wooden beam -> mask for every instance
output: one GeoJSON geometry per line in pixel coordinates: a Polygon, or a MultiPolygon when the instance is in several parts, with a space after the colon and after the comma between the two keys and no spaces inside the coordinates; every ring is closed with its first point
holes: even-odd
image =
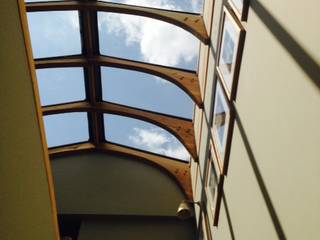
{"type": "Polygon", "coordinates": [[[71,153],[82,152],[87,152],[96,149],[96,147],[94,144],[90,143],[80,143],[78,144],[74,144],[60,147],[52,148],[49,149],[49,153],[50,157],[55,157],[71,153]]]}
{"type": "MultiPolygon", "coordinates": [[[[82,35],[83,49],[83,53],[86,59],[90,59],[95,55],[99,54],[98,26],[97,21],[97,12],[93,11],[88,11],[84,10],[80,12],[80,23],[82,35]]],[[[85,76],[87,95],[88,100],[94,105],[97,102],[101,101],[102,99],[101,80],[100,67],[93,62],[91,62],[85,66],[85,76]]],[[[95,112],[90,112],[89,117],[89,126],[90,138],[95,145],[99,144],[99,142],[104,140],[104,136],[103,117],[101,113],[95,112]]]]}
{"type": "Polygon", "coordinates": [[[96,146],[90,143],[83,143],[67,146],[54,148],[49,150],[50,157],[56,157],[63,156],[67,154],[74,154],[80,152],[85,152],[97,150],[103,151],[105,152],[121,154],[126,156],[133,157],[138,159],[142,159],[153,164],[158,167],[165,170],[168,173],[176,180],[183,190],[188,199],[192,200],[193,197],[192,193],[190,171],[190,164],[186,163],[167,157],[142,151],[128,147],[122,146],[116,144],[110,143],[101,143],[96,146]]]}
{"type": "Polygon", "coordinates": [[[181,12],[159,9],[130,5],[115,3],[104,2],[88,1],[68,1],[66,2],[63,1],[59,2],[49,2],[27,3],[26,6],[28,12],[41,11],[51,11],[74,10],[88,10],[109,12],[126,14],[142,16],[151,18],[167,22],[173,24],[182,28],[189,32],[195,36],[205,44],[209,44],[209,39],[204,22],[203,17],[199,14],[181,12]]]}
{"type": "Polygon", "coordinates": [[[82,56],[53,58],[41,59],[36,59],[36,69],[44,68],[67,67],[86,67],[92,64],[103,66],[126,69],[131,70],[143,72],[155,75],[165,79],[169,81],[177,86],[189,95],[199,107],[202,107],[202,102],[199,84],[199,80],[196,72],[187,70],[146,63],[112,57],[98,55],[90,58],[86,58],[82,56]]]}
{"type": "Polygon", "coordinates": [[[186,148],[194,159],[198,160],[195,142],[194,131],[193,124],[191,120],[181,118],[172,116],[149,111],[139,109],[117,104],[104,102],[98,103],[94,105],[88,102],[79,102],[77,103],[72,103],[52,106],[44,107],[42,109],[44,115],[55,114],[70,112],[95,112],[106,113],[124,116],[142,120],[148,122],[152,123],[160,127],[165,129],[177,137],[186,148]]]}

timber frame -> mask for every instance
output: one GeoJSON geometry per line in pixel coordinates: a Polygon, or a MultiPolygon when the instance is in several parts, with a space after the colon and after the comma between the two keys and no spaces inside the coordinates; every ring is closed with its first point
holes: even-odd
{"type": "Polygon", "coordinates": [[[30,3],[26,4],[27,10],[28,12],[39,11],[54,11],[73,10],[77,10],[81,11],[85,10],[92,11],[100,11],[117,13],[134,15],[147,17],[152,18],[173,24],[182,28],[189,32],[195,36],[205,44],[209,44],[209,39],[202,16],[198,14],[188,13],[168,10],[145,7],[116,3],[105,2],[101,2],[93,0],[85,1],[79,1],[55,2],[46,2],[30,3]]]}
{"type": "Polygon", "coordinates": [[[102,97],[101,76],[100,68],[104,66],[138,71],[158,76],[167,80],[176,85],[189,95],[198,106],[202,107],[203,102],[201,96],[197,72],[187,70],[107,56],[100,55],[99,44],[97,11],[101,11],[137,15],[161,20],[178,26],[193,34],[204,43],[208,45],[208,37],[202,16],[198,14],[180,12],[121,4],[101,2],[94,0],[82,0],[77,1],[25,3],[27,12],[48,11],[79,10],[79,14],[82,44],[82,55],[34,59],[36,69],[71,67],[83,67],[85,76],[86,96],[85,101],[42,107],[42,114],[46,115],[73,112],[87,112],[88,116],[90,137],[89,142],[73,144],[49,149],[49,153],[51,157],[85,151],[101,151],[121,154],[145,160],[163,169],[177,181],[184,191],[188,199],[192,201],[192,192],[190,178],[190,168],[189,164],[175,159],[112,143],[105,141],[103,114],[113,114],[138,119],[152,123],[168,131],[178,138],[188,151],[194,160],[198,159],[195,142],[194,129],[192,120],[182,118],[117,104],[103,101],[102,97]]]}

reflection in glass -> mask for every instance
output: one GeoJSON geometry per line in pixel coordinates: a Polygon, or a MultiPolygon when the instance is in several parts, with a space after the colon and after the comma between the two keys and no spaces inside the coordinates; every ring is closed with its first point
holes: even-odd
{"type": "Polygon", "coordinates": [[[174,25],[161,21],[149,18],[124,14],[100,12],[98,12],[99,37],[100,47],[100,51],[103,55],[107,55],[139,61],[194,70],[197,66],[199,47],[199,40],[188,32],[174,25]]]}
{"type": "Polygon", "coordinates": [[[105,67],[101,67],[103,100],[116,103],[148,110],[177,116],[191,119],[193,112],[193,102],[189,96],[175,85],[164,79],[152,75],[139,72],[121,69],[105,67]]]}
{"type": "Polygon", "coordinates": [[[238,45],[239,35],[239,31],[235,26],[233,22],[229,19],[228,15],[225,15],[225,16],[222,39],[221,46],[221,51],[219,59],[218,66],[222,74],[223,79],[227,87],[229,92],[231,92],[233,82],[233,78],[235,66],[238,45]]]}
{"type": "Polygon", "coordinates": [[[44,116],[45,129],[48,147],[54,147],[69,144],[86,141],[88,141],[89,137],[88,122],[87,113],[72,112],[74,113],[67,113],[50,115],[44,116]]]}
{"type": "Polygon", "coordinates": [[[226,145],[228,128],[230,116],[229,106],[225,97],[220,83],[217,81],[216,89],[215,98],[213,121],[214,134],[217,142],[221,158],[222,160],[224,157],[226,145]]]}
{"type": "Polygon", "coordinates": [[[244,2],[244,0],[231,0],[232,3],[240,14],[242,13],[244,2]]]}
{"type": "Polygon", "coordinates": [[[209,181],[208,185],[210,190],[212,202],[214,200],[216,192],[217,182],[217,174],[214,166],[212,161],[211,160],[210,166],[210,170],[209,181]]]}
{"type": "Polygon", "coordinates": [[[142,121],[131,118],[108,114],[104,114],[104,118],[105,132],[106,140],[115,143],[159,154],[178,159],[185,161],[189,161],[190,155],[181,143],[170,133],[155,125],[142,121]]]}
{"type": "Polygon", "coordinates": [[[32,46],[34,58],[38,58],[51,57],[65,55],[75,55],[81,53],[81,42],[79,24],[79,17],[77,11],[52,11],[48,12],[31,12],[27,13],[32,46]]]}
{"type": "Polygon", "coordinates": [[[36,70],[37,76],[40,95],[41,104],[42,106],[51,105],[84,100],[86,96],[85,93],[84,77],[83,68],[48,68],[46,69],[40,69],[36,70]]]}

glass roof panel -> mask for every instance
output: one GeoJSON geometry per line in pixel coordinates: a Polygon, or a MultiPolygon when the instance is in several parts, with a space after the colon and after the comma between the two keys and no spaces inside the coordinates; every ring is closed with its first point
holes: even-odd
{"type": "Polygon", "coordinates": [[[44,120],[46,136],[48,145],[48,147],[54,147],[69,144],[87,141],[89,140],[88,120],[87,113],[81,112],[73,112],[71,113],[67,113],[50,115],[44,116],[44,120]]]}
{"type": "Polygon", "coordinates": [[[51,11],[49,12],[31,12],[27,13],[30,33],[33,51],[34,58],[54,57],[55,56],[72,55],[81,54],[81,42],[78,11],[51,11]]]}
{"type": "Polygon", "coordinates": [[[157,64],[194,70],[197,68],[199,48],[199,40],[188,32],[174,25],[154,19],[143,17],[124,14],[100,12],[98,12],[99,37],[100,47],[100,51],[103,55],[107,55],[139,61],[157,64]]]}
{"type": "Polygon", "coordinates": [[[162,9],[179,11],[188,12],[193,12],[198,13],[202,12],[203,4],[203,0],[152,0],[154,1],[146,0],[109,0],[111,1],[105,0],[101,0],[99,1],[105,2],[109,2],[126,4],[140,6],[145,7],[149,7],[162,9]]]}
{"type": "Polygon", "coordinates": [[[185,161],[189,161],[190,156],[185,147],[181,144],[179,140],[170,133],[155,125],[142,121],[126,117],[108,114],[104,114],[105,135],[107,141],[131,147],[147,151],[154,153],[163,155],[185,161]]]}
{"type": "Polygon", "coordinates": [[[36,70],[37,76],[40,95],[41,104],[42,106],[59,104],[64,103],[85,100],[86,96],[85,89],[83,68],[79,67],[75,68],[58,68],[40,69],[36,70]]]}
{"type": "Polygon", "coordinates": [[[105,67],[101,67],[103,100],[106,101],[144,109],[157,112],[173,115],[190,119],[192,118],[193,110],[193,102],[188,95],[175,85],[168,81],[153,75],[143,73],[135,71],[105,67]]]}

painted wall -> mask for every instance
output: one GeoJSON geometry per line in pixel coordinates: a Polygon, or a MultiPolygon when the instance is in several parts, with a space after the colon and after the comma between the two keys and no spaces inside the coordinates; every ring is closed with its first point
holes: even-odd
{"type": "Polygon", "coordinates": [[[156,216],[176,216],[176,211],[180,202],[184,199],[184,194],[175,181],[162,170],[139,159],[134,159],[122,156],[96,152],[97,153],[91,153],[66,156],[52,159],[52,166],[56,190],[58,212],[61,214],[84,214],[129,215],[156,216]]]}
{"type": "Polygon", "coordinates": [[[41,139],[38,121],[36,111],[36,103],[34,98],[32,82],[28,64],[23,36],[21,27],[17,1],[2,1],[0,11],[0,70],[1,74],[0,97],[0,206],[0,239],[5,240],[25,239],[23,240],[46,239],[51,240],[55,239],[55,233],[47,179],[44,163],[44,148],[41,139]]]}
{"type": "MultiPolygon", "coordinates": [[[[320,17],[317,11],[320,6],[320,2],[315,0],[309,2],[266,0],[251,0],[248,21],[244,24],[246,28],[246,36],[239,81],[237,97],[235,105],[239,115],[236,120],[233,137],[229,168],[224,184],[224,202],[222,203],[218,228],[211,227],[213,239],[319,239],[320,204],[320,150],[319,146],[320,100],[320,33],[317,29],[320,17]]],[[[210,114],[212,106],[212,96],[214,68],[214,60],[217,44],[216,37],[220,19],[222,0],[215,0],[213,23],[212,42],[211,60],[208,65],[213,74],[209,73],[206,80],[212,83],[207,86],[204,113],[198,110],[197,114],[207,115],[209,120],[202,120],[202,140],[198,144],[201,152],[207,153],[208,131],[210,127],[210,114]]],[[[206,169],[206,156],[202,156],[198,164],[192,163],[195,198],[206,200],[202,190],[206,169]]]]}

